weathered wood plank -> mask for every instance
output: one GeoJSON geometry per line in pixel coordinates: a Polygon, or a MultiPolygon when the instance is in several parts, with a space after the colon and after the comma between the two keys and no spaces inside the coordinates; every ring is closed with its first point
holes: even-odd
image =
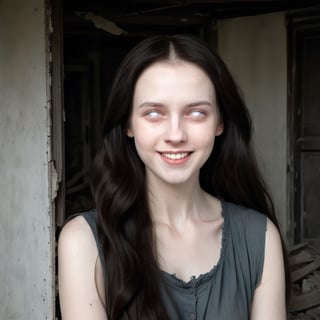
{"type": "Polygon", "coordinates": [[[306,313],[308,316],[312,317],[312,319],[316,320],[320,319],[320,306],[312,309],[307,310],[306,313]]]}
{"type": "Polygon", "coordinates": [[[288,319],[289,320],[314,320],[313,317],[310,316],[304,313],[300,313],[298,314],[289,316],[288,319]]]}
{"type": "Polygon", "coordinates": [[[320,290],[316,290],[302,295],[297,296],[293,296],[290,303],[289,310],[291,312],[301,311],[304,310],[320,305],[320,290]]]}
{"type": "Polygon", "coordinates": [[[312,254],[307,251],[304,250],[290,257],[289,258],[289,263],[291,267],[299,264],[312,262],[313,260],[314,262],[315,258],[312,254]]]}
{"type": "Polygon", "coordinates": [[[301,279],[305,276],[320,268],[320,258],[317,258],[317,259],[305,266],[291,273],[291,281],[294,282],[295,282],[301,279]]]}
{"type": "Polygon", "coordinates": [[[301,242],[303,243],[299,243],[294,245],[289,248],[289,250],[290,254],[291,254],[302,249],[306,248],[308,245],[308,243],[306,242],[301,242]]]}

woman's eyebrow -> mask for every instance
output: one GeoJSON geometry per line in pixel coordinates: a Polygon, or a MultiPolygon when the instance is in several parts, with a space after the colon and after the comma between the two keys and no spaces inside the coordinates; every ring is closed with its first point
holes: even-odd
{"type": "Polygon", "coordinates": [[[139,105],[138,104],[138,109],[144,107],[163,107],[163,104],[157,102],[147,101],[145,102],[144,102],[139,105]]]}
{"type": "MultiPolygon", "coordinates": [[[[202,100],[193,102],[187,104],[186,107],[191,108],[189,107],[206,106],[212,107],[212,103],[206,100],[202,100]]],[[[164,104],[163,104],[159,102],[147,101],[138,105],[138,109],[145,107],[164,107],[164,104]]]]}
{"type": "Polygon", "coordinates": [[[193,107],[202,105],[206,105],[211,107],[212,105],[212,103],[206,100],[203,100],[199,101],[193,102],[189,104],[188,103],[188,107],[193,107]]]}

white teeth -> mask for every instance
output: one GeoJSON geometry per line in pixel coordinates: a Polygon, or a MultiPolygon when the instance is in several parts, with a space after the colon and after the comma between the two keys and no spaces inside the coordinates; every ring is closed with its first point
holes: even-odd
{"type": "Polygon", "coordinates": [[[188,156],[188,153],[163,153],[162,155],[167,158],[173,160],[178,160],[184,158],[188,156]]]}

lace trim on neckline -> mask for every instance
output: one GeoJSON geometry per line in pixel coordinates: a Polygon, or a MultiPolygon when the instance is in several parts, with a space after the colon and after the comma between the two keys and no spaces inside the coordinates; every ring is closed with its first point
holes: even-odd
{"type": "Polygon", "coordinates": [[[190,280],[186,281],[181,279],[177,277],[175,273],[171,273],[161,270],[162,275],[166,278],[168,284],[173,286],[177,286],[185,288],[196,287],[200,285],[200,283],[204,282],[212,278],[219,269],[224,259],[225,255],[226,247],[226,243],[228,236],[228,226],[229,226],[226,203],[220,198],[222,210],[222,216],[224,220],[223,222],[222,231],[220,254],[219,258],[217,262],[208,272],[201,274],[197,276],[190,276],[190,280]]]}

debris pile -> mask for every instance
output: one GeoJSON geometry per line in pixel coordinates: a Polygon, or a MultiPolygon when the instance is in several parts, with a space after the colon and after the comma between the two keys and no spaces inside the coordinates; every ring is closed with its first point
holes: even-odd
{"type": "Polygon", "coordinates": [[[308,243],[301,243],[291,248],[289,254],[289,259],[291,274],[292,290],[292,294],[288,312],[288,320],[320,320],[320,250],[308,243]]]}

